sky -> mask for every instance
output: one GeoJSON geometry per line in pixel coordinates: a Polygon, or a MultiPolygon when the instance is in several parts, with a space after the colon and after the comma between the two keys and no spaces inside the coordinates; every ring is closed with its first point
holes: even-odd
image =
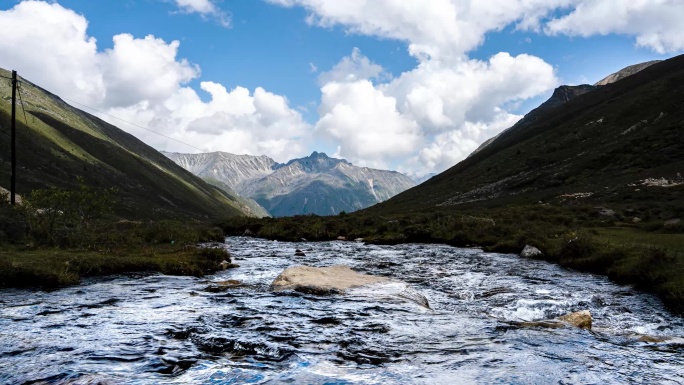
{"type": "Polygon", "coordinates": [[[675,56],[684,52],[684,0],[242,0],[85,0],[31,1],[0,0],[0,67],[19,71],[19,75],[58,95],[108,114],[94,113],[160,150],[190,153],[215,151],[270,156],[280,163],[318,151],[349,160],[356,165],[397,170],[415,178],[443,171],[465,158],[483,142],[507,128],[550,96],[559,84],[592,84],[627,65],[675,56]],[[152,133],[141,126],[181,142],[152,133]]]}

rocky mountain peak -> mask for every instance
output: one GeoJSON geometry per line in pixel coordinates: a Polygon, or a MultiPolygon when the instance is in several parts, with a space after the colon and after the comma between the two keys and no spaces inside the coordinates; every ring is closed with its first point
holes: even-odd
{"type": "Polygon", "coordinates": [[[622,79],[635,74],[651,66],[652,65],[660,62],[660,60],[656,60],[633,65],[626,67],[621,70],[606,77],[595,84],[595,86],[602,86],[617,82],[622,79]]]}

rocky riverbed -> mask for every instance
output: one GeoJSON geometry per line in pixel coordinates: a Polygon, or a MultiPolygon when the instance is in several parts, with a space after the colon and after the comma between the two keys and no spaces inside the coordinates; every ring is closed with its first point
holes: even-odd
{"type": "Polygon", "coordinates": [[[684,383],[684,320],[667,312],[656,297],[610,283],[606,278],[566,270],[548,263],[504,255],[438,245],[373,246],[354,242],[283,243],[247,238],[228,238],[226,246],[240,266],[203,279],[162,276],[122,276],[86,281],[83,285],[50,292],[19,290],[0,290],[0,384],[302,384],[471,384],[494,383],[519,384],[607,384],[644,383],[675,384],[684,383]],[[360,273],[389,278],[373,285],[352,288],[343,292],[322,294],[272,289],[271,284],[284,269],[299,265],[319,267],[346,265],[360,273]],[[567,326],[544,328],[538,323],[586,309],[594,316],[591,330],[567,326]],[[429,307],[414,300],[425,296],[429,307]]]}

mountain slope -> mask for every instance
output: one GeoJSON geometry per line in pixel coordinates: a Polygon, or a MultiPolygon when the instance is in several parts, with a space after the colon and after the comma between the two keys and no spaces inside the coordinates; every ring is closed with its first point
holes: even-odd
{"type": "Polygon", "coordinates": [[[253,199],[267,210],[272,216],[288,216],[302,214],[328,215],[355,211],[383,201],[415,185],[411,179],[400,173],[355,166],[344,160],[331,158],[323,153],[314,152],[308,157],[292,160],[286,164],[279,164],[264,156],[259,157],[221,153],[197,154],[183,154],[167,153],[166,155],[180,165],[202,177],[209,177],[221,181],[243,196],[253,199]]]}
{"type": "Polygon", "coordinates": [[[369,213],[405,213],[419,211],[456,210],[460,207],[570,201],[591,204],[610,204],[640,208],[649,204],[658,205],[663,217],[684,215],[682,205],[672,199],[684,189],[680,173],[684,167],[684,55],[655,64],[631,76],[574,97],[562,104],[541,106],[478,152],[450,169],[426,182],[368,210],[369,213]],[[655,187],[649,179],[666,179],[668,187],[655,187]]]}
{"type": "MultiPolygon", "coordinates": [[[[27,122],[18,106],[17,127],[17,192],[23,195],[33,190],[53,186],[64,188],[75,188],[79,175],[89,185],[105,188],[114,187],[118,189],[116,214],[129,218],[193,218],[202,219],[244,215],[248,212],[235,196],[214,187],[180,167],[158,152],[131,135],[94,116],[70,106],[56,96],[23,79],[21,92],[26,110],[27,122]]],[[[9,128],[10,124],[11,90],[9,81],[0,81],[0,146],[7,150],[10,146],[9,128]]],[[[10,177],[9,151],[5,150],[0,153],[0,185],[8,189],[10,177]]],[[[1,76],[10,76],[8,71],[0,70],[1,76]]]]}

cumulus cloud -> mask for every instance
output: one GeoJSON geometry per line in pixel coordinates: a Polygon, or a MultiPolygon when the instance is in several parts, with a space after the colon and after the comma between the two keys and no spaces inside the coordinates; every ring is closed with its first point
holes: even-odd
{"type": "Polygon", "coordinates": [[[388,167],[389,163],[414,152],[422,142],[421,132],[415,121],[403,115],[397,110],[396,99],[386,95],[366,79],[353,82],[331,82],[322,87],[322,100],[319,110],[320,119],[316,126],[317,131],[334,139],[339,146],[337,155],[361,164],[376,167],[388,167]]]}
{"type": "Polygon", "coordinates": [[[390,78],[390,74],[386,73],[382,66],[372,62],[366,56],[362,55],[359,49],[355,47],[350,56],[346,56],[329,71],[321,73],[319,77],[319,83],[324,85],[330,82],[346,82],[371,79],[375,79],[382,80],[390,78]]]}
{"type": "Polygon", "coordinates": [[[395,0],[364,0],[342,1],[308,0],[267,0],[272,3],[290,7],[295,5],[305,7],[310,13],[308,20],[310,24],[327,27],[339,24],[346,28],[347,32],[400,40],[409,43],[409,53],[419,58],[448,59],[458,56],[475,48],[482,43],[485,33],[502,28],[511,23],[517,21],[528,26],[538,25],[538,21],[558,6],[567,5],[572,0],[502,0],[488,1],[470,0],[466,1],[444,0],[433,0],[426,2],[395,0]]]}
{"type": "Polygon", "coordinates": [[[571,12],[565,15],[549,21],[546,25],[545,32],[552,34],[563,34],[588,37],[594,35],[623,34],[636,37],[636,46],[646,47],[662,54],[684,50],[684,2],[677,0],[636,0],[632,1],[612,0],[593,1],[585,0],[579,0],[571,12]]]}
{"type": "MultiPolygon", "coordinates": [[[[435,171],[442,171],[464,158],[481,143],[516,122],[520,117],[504,110],[501,106],[507,103],[528,99],[552,88],[558,83],[553,67],[536,57],[522,54],[514,57],[506,53],[500,53],[485,61],[462,59],[446,63],[434,60],[423,61],[416,68],[388,81],[374,84],[364,76],[358,76],[358,67],[348,63],[371,63],[356,50],[330,71],[337,75],[324,77],[329,81],[321,87],[322,100],[319,110],[320,119],[316,126],[317,133],[333,139],[339,146],[337,154],[359,164],[376,167],[395,166],[407,173],[418,176],[435,171]],[[344,76],[342,68],[349,69],[348,76],[344,76]]],[[[377,68],[373,71],[361,71],[367,75],[381,72],[377,68]]]]}
{"type": "Polygon", "coordinates": [[[231,18],[229,14],[221,9],[211,0],[175,0],[176,4],[182,12],[193,13],[197,13],[206,18],[211,18],[217,21],[222,26],[227,28],[231,26],[231,18]]]}
{"type": "MultiPolygon", "coordinates": [[[[6,11],[0,11],[0,34],[5,37],[0,40],[0,66],[18,70],[22,76],[59,95],[105,111],[110,114],[207,150],[218,150],[259,155],[266,153],[281,161],[306,154],[306,132],[312,129],[302,118],[299,112],[290,108],[285,97],[257,88],[252,92],[241,86],[229,91],[219,83],[201,82],[201,89],[211,97],[207,103],[186,83],[200,76],[200,67],[178,57],[179,41],[166,42],[153,36],[137,38],[129,34],[114,35],[112,48],[102,51],[98,50],[96,40],[87,35],[88,22],[84,17],[56,3],[25,1],[6,11]]],[[[159,149],[187,152],[193,149],[135,127],[123,125],[118,121],[106,116],[102,116],[159,149]]]]}

